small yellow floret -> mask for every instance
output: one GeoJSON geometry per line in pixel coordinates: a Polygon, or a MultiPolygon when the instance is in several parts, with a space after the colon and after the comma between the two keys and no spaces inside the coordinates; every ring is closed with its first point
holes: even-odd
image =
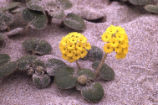
{"type": "Polygon", "coordinates": [[[79,50],[82,50],[83,48],[83,43],[79,42],[77,44],[76,42],[76,47],[75,48],[79,50]]]}
{"type": "Polygon", "coordinates": [[[91,48],[91,47],[90,43],[86,43],[84,47],[85,49],[90,50],[91,48]]]}
{"type": "Polygon", "coordinates": [[[72,37],[71,36],[70,43],[77,43],[78,39],[76,37],[72,37]]]}
{"type": "Polygon", "coordinates": [[[73,51],[71,50],[69,50],[66,52],[68,57],[72,57],[73,55],[73,51]]]}
{"type": "Polygon", "coordinates": [[[119,41],[115,38],[112,38],[110,41],[111,46],[114,48],[115,48],[119,45],[119,41]]]}
{"type": "Polygon", "coordinates": [[[87,40],[82,34],[78,39],[78,41],[82,43],[86,43],[87,41],[87,40]]]}
{"type": "Polygon", "coordinates": [[[67,43],[66,47],[67,47],[68,50],[72,50],[75,49],[75,45],[72,43],[67,43]]]}
{"type": "Polygon", "coordinates": [[[88,52],[84,49],[82,50],[80,56],[81,54],[81,58],[84,58],[87,54],[88,52]]]}
{"type": "Polygon", "coordinates": [[[106,31],[107,32],[112,33],[110,34],[115,34],[117,30],[117,28],[113,25],[112,25],[108,27],[106,31]]]}
{"type": "Polygon", "coordinates": [[[116,33],[116,37],[119,41],[123,41],[125,39],[125,35],[119,34],[121,33],[116,33]]]}
{"type": "Polygon", "coordinates": [[[112,34],[107,32],[105,32],[102,36],[102,40],[105,42],[109,42],[111,40],[112,36],[112,34]]]}
{"type": "Polygon", "coordinates": [[[104,52],[109,53],[113,52],[113,48],[110,43],[106,43],[108,44],[105,44],[103,48],[104,50],[104,52]]]}

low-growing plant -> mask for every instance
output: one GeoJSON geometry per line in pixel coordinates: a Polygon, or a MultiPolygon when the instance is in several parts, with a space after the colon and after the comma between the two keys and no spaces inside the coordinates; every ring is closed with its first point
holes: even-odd
{"type": "MultiPolygon", "coordinates": [[[[76,62],[78,69],[79,70],[76,70],[60,60],[55,58],[49,59],[46,63],[37,58],[36,56],[32,55],[24,56],[19,59],[15,62],[10,62],[10,58],[9,55],[5,54],[0,54],[0,78],[3,78],[13,73],[17,70],[24,72],[28,75],[32,76],[32,80],[35,86],[40,89],[48,87],[51,83],[52,82],[52,78],[50,77],[54,77],[55,84],[56,84],[58,88],[63,89],[69,89],[76,88],[76,90],[80,91],[84,99],[91,102],[98,102],[103,98],[104,94],[104,90],[102,86],[99,82],[95,81],[99,79],[105,81],[110,81],[114,79],[115,75],[115,74],[112,68],[106,64],[104,62],[108,54],[115,52],[116,54],[116,59],[120,59],[125,58],[128,52],[128,37],[125,31],[122,27],[118,26],[116,26],[110,25],[112,26],[108,27],[101,37],[102,39],[105,43],[103,47],[104,54],[101,50],[101,49],[95,46],[91,46],[87,39],[83,34],[76,32],[72,32],[68,34],[64,37],[61,40],[59,44],[59,48],[61,52],[62,56],[63,59],[71,63],[76,62]],[[82,58],[83,58],[86,57],[92,61],[92,66],[93,70],[86,68],[82,68],[77,61],[82,58]]],[[[47,53],[51,51],[51,45],[47,42],[43,40],[30,39],[25,41],[24,40],[23,46],[27,52],[31,52],[31,54],[36,54],[40,55],[49,54],[47,53]]]]}
{"type": "Polygon", "coordinates": [[[27,52],[34,55],[43,55],[50,54],[52,50],[52,48],[50,44],[46,41],[45,40],[33,39],[28,39],[23,42],[23,47],[25,50],[27,52]]]}
{"type": "Polygon", "coordinates": [[[45,63],[37,58],[38,57],[31,55],[27,55],[29,56],[24,56],[17,60],[17,69],[22,72],[26,72],[26,74],[32,76],[32,80],[35,86],[40,89],[45,88],[49,86],[51,82],[51,79],[47,72],[47,67],[45,63]]]}
{"type": "Polygon", "coordinates": [[[42,30],[40,29],[44,29],[47,25],[49,20],[52,24],[56,23],[52,21],[52,19],[56,19],[61,21],[60,24],[62,24],[62,23],[66,26],[77,31],[81,31],[85,30],[85,25],[84,21],[81,17],[77,15],[72,13],[65,15],[65,10],[71,8],[72,6],[71,2],[68,0],[53,0],[49,2],[45,3],[40,2],[42,1],[37,0],[33,1],[34,0],[29,0],[31,1],[26,2],[26,7],[22,12],[24,20],[26,20],[28,23],[27,27],[31,26],[32,28],[42,30]]]}
{"type": "MultiPolygon", "coordinates": [[[[152,13],[158,14],[158,1],[157,0],[121,0],[121,1],[123,1],[123,2],[128,2],[131,3],[132,5],[135,5],[135,6],[142,6],[147,11],[152,13]]],[[[119,0],[120,1],[120,0],[119,0]]]]}
{"type": "Polygon", "coordinates": [[[53,0],[49,2],[43,2],[40,0],[28,0],[16,1],[14,0],[6,5],[5,7],[1,7],[0,10],[0,32],[10,32],[11,30],[11,33],[2,33],[9,36],[20,34],[25,31],[29,28],[35,29],[36,30],[40,30],[45,29],[48,25],[48,23],[56,24],[59,22],[53,21],[51,20],[55,19],[60,20],[60,23],[58,23],[64,25],[67,27],[77,31],[84,31],[86,28],[84,21],[81,17],[73,13],[71,13],[65,14],[65,10],[70,8],[72,7],[72,3],[68,0],[53,0]],[[21,22],[21,25],[14,26],[13,24],[18,23],[16,22],[21,22]],[[22,28],[20,31],[19,28],[22,28]]]}
{"type": "Polygon", "coordinates": [[[106,64],[104,62],[106,58],[109,53],[116,52],[116,58],[119,59],[125,58],[126,55],[128,51],[128,39],[127,35],[125,31],[122,27],[118,26],[114,26],[112,25],[106,29],[102,36],[102,39],[105,43],[103,47],[104,55],[102,51],[98,51],[95,49],[100,49],[94,46],[91,50],[91,45],[87,42],[87,38],[82,35],[82,34],[75,32],[70,33],[64,37],[62,39],[59,44],[59,47],[62,54],[62,58],[67,61],[72,62],[76,61],[81,58],[85,58],[89,51],[89,56],[88,54],[87,59],[89,59],[93,61],[92,65],[93,71],[89,69],[81,68],[77,62],[76,63],[79,69],[76,73],[71,67],[64,66],[66,67],[59,67],[57,71],[56,69],[55,76],[55,82],[59,88],[64,89],[68,89],[76,87],[76,89],[80,91],[82,96],[88,101],[93,102],[98,102],[103,98],[104,94],[104,90],[101,84],[97,82],[94,82],[98,79],[100,79],[105,81],[109,81],[114,79],[115,74],[112,68],[106,64]]]}
{"type": "MultiPolygon", "coordinates": [[[[76,70],[65,63],[65,62],[55,58],[50,59],[46,62],[39,59],[34,55],[43,55],[50,54],[52,50],[51,46],[48,42],[44,40],[34,39],[29,39],[24,41],[22,45],[25,51],[31,55],[24,56],[20,58],[16,61],[10,61],[10,56],[6,54],[0,54],[0,79],[4,78],[18,70],[19,71],[24,72],[28,75],[32,77],[32,80],[35,86],[40,89],[46,88],[50,85],[53,80],[52,77],[54,77],[54,81],[58,88],[63,89],[71,89],[75,88],[76,90],[80,91],[84,99],[91,102],[99,102],[104,96],[104,90],[101,84],[96,80],[110,81],[114,79],[115,75],[114,71],[111,67],[104,63],[106,59],[108,54],[115,52],[116,54],[116,59],[121,59],[125,58],[128,52],[128,37],[124,29],[120,26],[116,26],[110,25],[112,26],[108,27],[101,37],[104,42],[103,50],[96,46],[91,46],[86,37],[82,34],[78,32],[72,32],[68,34],[62,38],[59,44],[59,48],[61,52],[62,58],[70,63],[75,62],[79,70],[76,70]],[[78,61],[82,59],[83,60],[88,60],[92,61],[92,70],[88,68],[82,68],[78,61]]],[[[21,0],[21,3],[17,2],[8,3],[8,7],[2,8],[0,10],[0,32],[10,31],[3,35],[11,36],[13,34],[17,34],[27,30],[30,26],[32,29],[41,30],[47,27],[49,22],[53,23],[52,19],[57,19],[61,21],[60,24],[63,24],[68,27],[74,30],[79,31],[84,31],[86,28],[84,21],[81,17],[73,13],[66,14],[65,10],[70,8],[73,6],[69,0],[54,0],[45,4],[42,4],[41,0],[21,0]],[[15,21],[15,14],[18,14],[19,12],[26,23],[23,27],[19,27],[9,31],[12,27],[12,25],[15,21]]],[[[0,36],[0,47],[3,47],[4,43],[5,43],[3,37],[0,36]]],[[[145,9],[151,11],[149,9],[154,6],[146,5],[145,9]]],[[[155,13],[157,12],[157,7],[154,7],[154,9],[152,8],[152,12],[155,13]]],[[[135,4],[132,0],[128,0],[132,3],[135,4]]]]}

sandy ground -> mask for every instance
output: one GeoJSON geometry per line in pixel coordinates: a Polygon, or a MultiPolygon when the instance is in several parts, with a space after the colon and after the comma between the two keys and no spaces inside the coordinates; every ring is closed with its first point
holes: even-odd
{"type": "MultiPolygon", "coordinates": [[[[100,37],[107,27],[112,24],[117,25],[124,27],[128,35],[129,39],[129,52],[126,58],[122,60],[115,60],[115,54],[110,54],[107,58],[106,63],[110,65],[115,71],[116,76],[114,81],[108,82],[101,82],[104,88],[105,94],[104,98],[97,104],[89,103],[82,98],[79,92],[73,90],[67,91],[59,90],[53,82],[48,88],[44,89],[37,89],[32,83],[31,78],[21,73],[16,73],[5,79],[0,85],[0,105],[158,105],[158,16],[151,14],[145,12],[132,6],[129,7],[123,4],[117,2],[113,2],[109,5],[107,0],[71,0],[74,6],[71,10],[67,11],[68,12],[72,11],[84,17],[88,17],[95,18],[102,17],[106,18],[106,21],[99,23],[94,23],[86,21],[85,20],[87,28],[83,33],[88,39],[91,44],[102,48],[103,43],[100,37]]],[[[53,50],[51,54],[40,57],[41,59],[46,60],[53,57],[61,59],[61,55],[58,46],[61,37],[72,31],[64,28],[60,28],[56,25],[50,25],[45,30],[37,31],[31,30],[20,37],[17,37],[6,40],[7,44],[5,48],[0,51],[0,53],[6,53],[10,55],[13,61],[26,54],[22,48],[21,43],[26,39],[33,37],[47,40],[52,46],[53,50]]],[[[92,64],[89,62],[80,62],[84,67],[89,68],[92,64]]],[[[75,63],[66,63],[76,67],[75,63]]]]}

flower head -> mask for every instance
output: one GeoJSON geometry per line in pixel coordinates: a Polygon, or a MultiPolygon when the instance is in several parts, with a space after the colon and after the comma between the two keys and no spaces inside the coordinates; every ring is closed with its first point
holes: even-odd
{"type": "Polygon", "coordinates": [[[107,29],[103,34],[101,37],[104,42],[107,42],[105,43],[103,48],[105,53],[110,53],[114,51],[116,52],[116,57],[117,59],[121,59],[125,57],[128,52],[128,45],[129,47],[128,42],[128,37],[125,31],[122,27],[118,26],[115,26],[111,25],[111,26],[107,28],[107,29]]]}
{"type": "Polygon", "coordinates": [[[87,42],[87,38],[83,35],[79,33],[75,32],[72,32],[68,34],[64,37],[62,39],[59,44],[59,48],[62,54],[62,58],[70,62],[73,62],[81,58],[84,58],[87,54],[89,49],[90,51],[91,47],[91,46],[89,42],[87,42]]]}

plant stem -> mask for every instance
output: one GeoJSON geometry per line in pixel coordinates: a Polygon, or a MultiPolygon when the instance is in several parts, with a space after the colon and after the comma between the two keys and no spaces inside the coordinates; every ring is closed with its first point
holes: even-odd
{"type": "Polygon", "coordinates": [[[81,70],[81,68],[77,60],[76,59],[76,63],[79,70],[81,70]]]}
{"type": "Polygon", "coordinates": [[[100,68],[101,69],[104,62],[107,56],[107,54],[105,53],[101,61],[96,70],[96,76],[97,78],[100,72],[100,68]]]}

